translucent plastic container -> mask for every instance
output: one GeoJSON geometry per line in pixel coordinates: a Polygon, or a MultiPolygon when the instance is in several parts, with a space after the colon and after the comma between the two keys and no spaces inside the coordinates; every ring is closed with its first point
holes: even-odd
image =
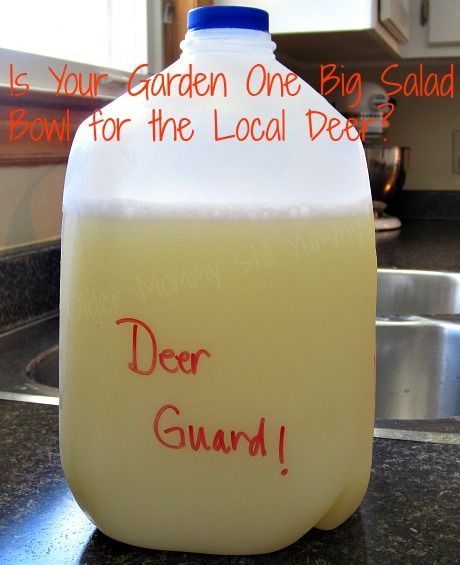
{"type": "Polygon", "coordinates": [[[252,88],[257,89],[256,74],[290,73],[275,58],[264,12],[251,9],[211,7],[192,14],[181,58],[162,74],[225,73],[227,92],[218,83],[213,96],[146,95],[144,82],[136,95],[127,93],[103,109],[103,118],[130,118],[118,141],[94,141],[89,119],[78,130],[70,156],[65,184],[61,292],[60,383],[60,443],[64,472],[78,504],[106,535],[126,543],[152,548],[210,553],[243,554],[270,552],[294,542],[312,527],[335,528],[356,510],[366,490],[370,471],[374,406],[375,301],[376,271],[371,195],[363,150],[360,141],[333,141],[325,134],[310,141],[305,113],[311,108],[333,118],[344,119],[312,88],[298,78],[299,93],[291,96],[274,87],[270,96],[246,93],[246,79],[254,65],[252,88]],[[196,134],[190,141],[173,140],[170,130],[162,141],[152,140],[152,111],[161,109],[164,117],[189,118],[196,134]],[[285,140],[216,140],[216,115],[220,134],[229,136],[242,116],[261,127],[272,119],[272,133],[281,136],[284,124],[285,140]]]}

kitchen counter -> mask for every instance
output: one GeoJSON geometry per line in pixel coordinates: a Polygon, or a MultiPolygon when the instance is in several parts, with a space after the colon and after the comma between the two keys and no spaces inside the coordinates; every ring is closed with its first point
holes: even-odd
{"type": "Polygon", "coordinates": [[[1,555],[2,563],[44,563],[48,564],[103,563],[239,564],[297,563],[301,564],[400,563],[452,564],[458,559],[460,532],[459,508],[460,490],[460,450],[458,446],[375,439],[371,483],[361,508],[341,527],[329,532],[313,530],[288,548],[268,555],[243,557],[226,557],[143,550],[111,540],[95,529],[73,500],[61,470],[58,449],[58,407],[0,400],[0,417],[1,443],[0,474],[2,481],[0,491],[1,555]]]}
{"type": "Polygon", "coordinates": [[[390,268],[451,271],[460,272],[460,221],[456,220],[444,221],[432,221],[404,220],[402,229],[376,233],[376,243],[378,263],[379,268],[390,268]]]}
{"type": "MultiPolygon", "coordinates": [[[[58,450],[58,408],[55,406],[0,400],[0,559],[1,563],[91,564],[96,563],[247,564],[291,563],[324,565],[329,563],[352,564],[392,563],[451,564],[458,560],[460,532],[459,502],[460,496],[460,448],[456,445],[375,439],[373,464],[369,489],[359,510],[342,526],[330,532],[313,530],[288,548],[269,555],[242,557],[226,557],[143,550],[110,540],[95,528],[75,503],[63,477],[58,450]]],[[[460,271],[460,221],[432,222],[406,221],[402,230],[377,235],[378,267],[460,271]]]]}

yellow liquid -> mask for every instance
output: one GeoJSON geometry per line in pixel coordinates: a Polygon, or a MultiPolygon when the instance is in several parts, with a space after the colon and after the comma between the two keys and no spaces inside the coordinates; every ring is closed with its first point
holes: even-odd
{"type": "Polygon", "coordinates": [[[60,429],[61,455],[65,474],[78,503],[104,533],[123,542],[151,548],[229,554],[270,552],[292,543],[312,527],[333,528],[355,512],[367,488],[371,459],[374,400],[375,307],[376,273],[373,223],[370,217],[331,218],[314,220],[131,220],[68,216],[64,217],[61,301],[61,412],[60,429]],[[144,326],[137,326],[135,369],[151,374],[133,372],[133,322],[116,320],[134,318],[148,326],[156,341],[155,357],[151,338],[144,326]],[[191,443],[189,425],[195,434],[202,425],[208,449],[191,443]],[[207,350],[195,359],[195,373],[191,372],[190,353],[207,350]]]}

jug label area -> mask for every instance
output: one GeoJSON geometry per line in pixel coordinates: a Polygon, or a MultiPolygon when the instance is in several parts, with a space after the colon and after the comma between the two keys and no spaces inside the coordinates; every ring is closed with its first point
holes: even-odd
{"type": "MultiPolygon", "coordinates": [[[[181,409],[173,403],[168,403],[157,408],[153,415],[152,430],[154,440],[164,448],[174,450],[186,449],[195,452],[214,452],[226,455],[239,451],[245,451],[250,458],[264,458],[274,453],[282,467],[279,474],[283,477],[287,475],[288,470],[285,466],[285,447],[286,425],[278,426],[276,435],[271,431],[270,438],[276,437],[276,443],[271,450],[267,433],[267,419],[263,416],[256,418],[254,428],[250,430],[220,428],[213,430],[204,425],[184,422],[181,409]]],[[[178,353],[171,347],[159,351],[156,335],[148,323],[135,317],[124,317],[114,320],[117,326],[131,325],[131,360],[126,364],[129,371],[143,377],[153,375],[158,368],[168,374],[198,375],[203,363],[212,361],[212,356],[209,350],[203,347],[193,351],[182,351],[178,353]],[[142,356],[144,365],[139,362],[142,356]]]]}

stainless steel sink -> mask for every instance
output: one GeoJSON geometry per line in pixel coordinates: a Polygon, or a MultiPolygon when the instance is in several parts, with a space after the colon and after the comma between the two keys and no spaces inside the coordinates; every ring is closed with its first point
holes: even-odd
{"type": "Polygon", "coordinates": [[[43,352],[47,352],[54,348],[57,352],[57,345],[59,334],[59,322],[57,314],[25,325],[0,335],[0,399],[15,400],[49,404],[58,404],[59,389],[52,385],[58,385],[58,360],[56,355],[48,361],[43,352]],[[33,375],[42,375],[35,381],[33,375]]]}
{"type": "MultiPolygon", "coordinates": [[[[387,421],[383,428],[388,427],[388,420],[398,421],[400,427],[403,420],[435,420],[460,417],[460,274],[435,272],[388,270],[379,270],[378,276],[377,339],[377,387],[376,410],[377,426],[375,432],[378,437],[396,437],[413,440],[413,436],[403,437],[398,430],[384,429],[379,428],[379,422],[387,421]],[[434,315],[441,319],[428,319],[422,315],[434,315]],[[450,318],[455,321],[445,321],[450,318]]],[[[13,399],[58,404],[58,317],[51,317],[0,336],[0,398],[13,399]]],[[[449,442],[460,442],[460,434],[450,434],[449,442]]]]}
{"type": "Polygon", "coordinates": [[[37,355],[26,367],[26,372],[30,380],[39,385],[42,385],[56,389],[59,389],[59,349],[57,344],[37,355]]]}
{"type": "Polygon", "coordinates": [[[460,415],[460,324],[427,320],[420,317],[401,321],[377,321],[377,362],[376,419],[408,419],[412,420],[450,418],[460,415]]]}
{"type": "Polygon", "coordinates": [[[460,314],[460,274],[456,273],[424,271],[379,269],[378,276],[377,317],[409,315],[460,314]]]}

